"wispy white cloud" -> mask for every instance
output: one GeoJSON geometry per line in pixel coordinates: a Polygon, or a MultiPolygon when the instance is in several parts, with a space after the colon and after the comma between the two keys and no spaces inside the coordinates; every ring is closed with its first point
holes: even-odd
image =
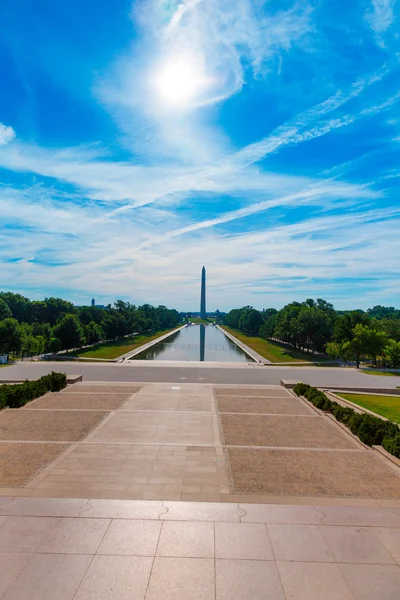
{"type": "MultiPolygon", "coordinates": [[[[400,253],[399,216],[397,208],[384,208],[390,201],[374,172],[366,172],[363,180],[350,177],[349,166],[356,167],[354,154],[329,159],[329,150],[320,162],[300,158],[303,144],[355,125],[383,111],[392,111],[400,95],[384,86],[390,68],[386,64],[369,75],[360,76],[358,66],[337,83],[338,90],[332,95],[314,82],[317,100],[302,103],[310,107],[295,114],[294,105],[276,111],[257,139],[254,126],[233,128],[236,138],[219,118],[223,99],[235,104],[234,95],[243,91],[244,105],[257,85],[268,91],[270,73],[285,97],[285,62],[290,51],[317,28],[308,1],[293,2],[291,9],[271,12],[278,3],[244,0],[188,0],[184,1],[137,0],[134,12],[137,42],[103,73],[93,88],[95,97],[115,120],[119,140],[128,158],[119,161],[102,143],[72,148],[43,148],[17,140],[0,151],[0,166],[39,181],[41,185],[0,189],[0,211],[6,226],[0,233],[0,260],[3,285],[39,296],[56,282],[74,292],[77,301],[96,296],[112,301],[117,293],[136,302],[168,303],[184,310],[198,305],[198,275],[203,262],[208,266],[210,285],[210,306],[223,309],[238,304],[279,305],[295,297],[326,294],[343,302],[358,289],[362,305],[386,291],[394,297],[392,282],[400,276],[397,257],[400,253]],[[164,61],[178,56],[192,59],[206,73],[210,84],[182,110],[164,106],[154,90],[152,78],[164,61]],[[271,173],[260,160],[289,146],[298,151],[293,164],[275,156],[270,162],[271,173]],[[369,277],[380,281],[379,289],[371,291],[361,280],[369,277]],[[277,121],[279,114],[292,115],[284,122],[277,121]]],[[[374,1],[374,32],[388,31],[394,3],[374,1]]],[[[0,125],[0,139],[12,140],[14,130],[0,125]]],[[[354,137],[368,133],[368,126],[357,131],[354,137]]],[[[366,142],[360,152],[370,151],[366,142]]]]}
{"type": "Polygon", "coordinates": [[[247,146],[237,153],[238,160],[244,164],[250,164],[259,160],[283,146],[301,143],[325,135],[331,131],[350,124],[362,116],[375,113],[390,105],[397,100],[397,96],[384,104],[368,108],[358,114],[356,113],[341,116],[328,120],[321,120],[328,114],[340,108],[353,99],[359,96],[372,85],[382,80],[389,71],[386,64],[383,68],[367,77],[360,78],[346,90],[339,90],[326,100],[303,111],[282,125],[278,127],[269,135],[260,141],[247,146]]]}
{"type": "MultiPolygon", "coordinates": [[[[146,221],[145,211],[134,221],[101,219],[93,226],[92,206],[73,207],[68,219],[61,211],[60,206],[49,198],[39,211],[34,212],[41,189],[32,188],[19,195],[15,191],[12,197],[3,190],[1,212],[12,199],[13,213],[7,217],[7,222],[14,220],[24,225],[24,232],[17,236],[11,230],[3,229],[0,239],[0,256],[3,286],[17,289],[19,282],[37,298],[47,289],[49,279],[75,292],[76,302],[95,295],[107,301],[114,299],[115,291],[135,302],[167,303],[182,309],[195,308],[198,302],[198,277],[203,262],[208,265],[210,307],[228,308],[240,302],[253,304],[259,307],[282,304],[289,299],[307,297],[314,291],[318,295],[326,294],[329,299],[339,300],[338,306],[348,306],[349,286],[360,291],[357,305],[367,306],[373,297],[382,297],[382,290],[389,292],[389,283],[400,276],[397,257],[400,251],[399,227],[400,217],[398,208],[377,209],[340,215],[333,213],[304,219],[291,225],[275,225],[266,221],[263,230],[251,231],[223,232],[210,228],[185,233],[185,239],[166,238],[150,247],[140,248],[140,242],[156,234],[152,216],[146,221]],[[371,289],[371,283],[362,284],[363,277],[381,282],[371,289]]],[[[170,222],[157,225],[165,230],[170,222]]]]}
{"type": "Polygon", "coordinates": [[[8,143],[14,139],[16,135],[14,130],[11,126],[7,126],[0,122],[0,146],[8,144],[8,143]]]}
{"type": "Polygon", "coordinates": [[[391,27],[395,18],[395,8],[396,0],[371,0],[371,6],[367,14],[367,19],[372,29],[378,34],[383,33],[391,27]]]}

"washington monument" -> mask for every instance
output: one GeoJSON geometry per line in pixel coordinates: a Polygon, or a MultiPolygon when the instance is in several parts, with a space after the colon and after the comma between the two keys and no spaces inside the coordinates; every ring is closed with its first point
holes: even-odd
{"type": "Polygon", "coordinates": [[[202,269],[201,280],[201,293],[200,312],[200,316],[203,320],[207,318],[206,307],[206,271],[204,265],[202,269]]]}

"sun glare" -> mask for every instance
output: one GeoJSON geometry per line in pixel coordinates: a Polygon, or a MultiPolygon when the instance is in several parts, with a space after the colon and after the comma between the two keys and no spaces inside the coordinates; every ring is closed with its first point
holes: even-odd
{"type": "Polygon", "coordinates": [[[178,106],[184,106],[189,104],[199,96],[206,85],[207,81],[202,72],[197,67],[197,65],[181,60],[167,62],[156,75],[155,84],[160,97],[168,104],[178,106]]]}

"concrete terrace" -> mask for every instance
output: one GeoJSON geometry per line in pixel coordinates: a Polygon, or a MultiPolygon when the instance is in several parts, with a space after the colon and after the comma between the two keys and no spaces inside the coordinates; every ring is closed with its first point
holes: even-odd
{"type": "Polygon", "coordinates": [[[367,448],[325,415],[280,386],[82,382],[55,394],[47,394],[20,409],[0,412],[0,477],[10,482],[0,489],[0,600],[10,600],[248,600],[397,600],[400,587],[400,469],[374,450],[367,448]]]}
{"type": "Polygon", "coordinates": [[[49,393],[18,410],[4,410],[0,416],[0,444],[4,467],[0,474],[0,495],[114,498],[140,500],[178,500],[236,502],[239,495],[257,502],[279,502],[302,503],[309,497],[324,499],[332,504],[340,504],[354,497],[378,506],[380,502],[400,498],[400,470],[378,452],[366,447],[329,417],[280,386],[213,386],[205,384],[160,384],[100,383],[75,383],[59,393],[49,393]]]}

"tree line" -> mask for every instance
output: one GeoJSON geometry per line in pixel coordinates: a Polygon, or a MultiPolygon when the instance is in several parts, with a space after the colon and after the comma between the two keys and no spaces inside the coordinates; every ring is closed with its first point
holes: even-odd
{"type": "Polygon", "coordinates": [[[33,301],[21,295],[8,292],[0,292],[0,354],[20,354],[24,356],[32,356],[72,349],[106,340],[113,340],[136,333],[171,328],[177,325],[181,319],[178,311],[161,306],[155,307],[148,304],[138,307],[120,299],[104,308],[93,306],[75,307],[72,303],[60,298],[47,298],[41,301],[33,301]]]}
{"type": "Polygon", "coordinates": [[[308,299],[304,302],[292,302],[279,310],[272,308],[259,311],[250,306],[231,310],[224,318],[224,323],[231,327],[256,336],[289,344],[294,348],[304,352],[326,354],[333,358],[338,358],[344,361],[354,361],[358,368],[362,357],[368,358],[376,365],[378,357],[384,365],[397,369],[400,365],[400,311],[392,307],[376,306],[366,311],[361,310],[339,311],[335,310],[333,305],[321,299],[308,299]]]}

